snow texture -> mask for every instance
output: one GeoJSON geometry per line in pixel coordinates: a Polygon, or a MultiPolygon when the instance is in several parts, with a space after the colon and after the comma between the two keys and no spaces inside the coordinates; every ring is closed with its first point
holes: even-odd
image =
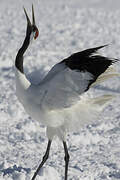
{"type": "MultiPolygon", "coordinates": [[[[100,51],[103,55],[111,57],[118,58],[120,57],[120,4],[119,0],[90,0],[92,1],[86,0],[63,0],[59,1],[55,0],[34,0],[34,2],[31,0],[1,0],[0,3],[0,84],[0,180],[30,180],[38,165],[45,151],[47,143],[47,139],[45,133],[45,127],[27,115],[22,106],[19,102],[15,94],[14,62],[16,54],[24,39],[26,27],[26,21],[23,10],[23,4],[30,15],[32,2],[34,4],[36,19],[40,33],[38,40],[31,45],[25,57],[25,71],[29,79],[35,84],[40,82],[54,64],[73,53],[88,48],[107,44],[111,45],[100,51]]],[[[99,120],[83,128],[77,133],[71,133],[67,136],[68,148],[70,155],[70,160],[68,176],[69,180],[120,180],[120,95],[120,79],[118,76],[99,85],[97,85],[89,91],[88,96],[92,97],[105,94],[112,94],[118,97],[111,104],[106,107],[99,120]]],[[[56,180],[64,179],[64,152],[62,144],[57,140],[52,142],[52,145],[49,159],[44,166],[35,180],[45,180],[49,179],[56,180]]],[[[119,73],[120,71],[120,63],[119,62],[115,65],[119,73]]]]}

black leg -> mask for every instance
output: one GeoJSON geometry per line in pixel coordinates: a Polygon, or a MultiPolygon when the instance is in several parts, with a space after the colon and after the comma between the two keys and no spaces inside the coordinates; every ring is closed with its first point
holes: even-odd
{"type": "Polygon", "coordinates": [[[33,176],[31,180],[34,180],[36,177],[39,171],[44,164],[48,158],[49,156],[49,154],[51,143],[53,141],[49,140],[48,143],[46,152],[44,156],[43,155],[43,159],[36,171],[33,176]]]}
{"type": "Polygon", "coordinates": [[[65,163],[65,180],[67,180],[68,169],[69,157],[67,146],[66,142],[63,141],[63,143],[65,154],[65,159],[64,157],[65,163]]]}

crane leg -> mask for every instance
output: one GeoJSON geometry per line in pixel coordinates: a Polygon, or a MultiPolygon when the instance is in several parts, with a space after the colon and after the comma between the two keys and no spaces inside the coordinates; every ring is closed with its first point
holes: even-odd
{"type": "Polygon", "coordinates": [[[65,154],[65,159],[64,157],[65,163],[65,180],[67,180],[68,170],[69,158],[70,158],[69,155],[66,142],[63,141],[63,143],[65,154]]]}
{"type": "Polygon", "coordinates": [[[39,171],[42,167],[48,158],[49,157],[49,153],[51,145],[51,142],[53,141],[49,140],[48,142],[47,149],[44,156],[43,155],[43,159],[36,171],[33,176],[31,180],[34,180],[36,177],[39,171]]]}

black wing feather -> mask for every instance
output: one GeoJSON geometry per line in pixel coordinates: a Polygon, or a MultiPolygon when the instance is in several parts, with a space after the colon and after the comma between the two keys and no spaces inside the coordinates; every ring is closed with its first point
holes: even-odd
{"type": "Polygon", "coordinates": [[[102,46],[101,46],[84,50],[85,51],[78,52],[73,54],[69,57],[65,59],[61,62],[59,63],[65,63],[66,66],[72,70],[76,70],[82,72],[80,71],[86,72],[86,71],[92,74],[94,78],[91,80],[90,81],[86,90],[88,90],[91,84],[95,82],[98,77],[99,76],[107,70],[107,68],[115,62],[118,60],[116,59],[110,59],[107,57],[102,56],[98,55],[94,55],[98,50],[106,46],[106,45],[102,46]]]}

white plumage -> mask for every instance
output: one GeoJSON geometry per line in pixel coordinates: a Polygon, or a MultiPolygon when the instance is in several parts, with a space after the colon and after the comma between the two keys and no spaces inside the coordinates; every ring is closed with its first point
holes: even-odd
{"type": "Polygon", "coordinates": [[[22,103],[25,109],[30,116],[43,124],[47,126],[49,133],[47,133],[49,139],[53,138],[53,133],[58,136],[61,140],[65,140],[65,134],[66,130],[79,130],[82,126],[95,120],[97,120],[99,114],[103,108],[106,102],[111,99],[111,96],[105,100],[103,105],[99,104],[99,100],[100,101],[106,98],[104,96],[100,97],[98,102],[93,99],[86,99],[86,96],[83,94],[88,85],[88,81],[92,79],[92,74],[88,72],[81,72],[73,71],[69,69],[62,64],[56,64],[51,70],[43,80],[40,84],[36,85],[31,84],[27,79],[26,76],[16,69],[16,92],[20,102],[22,103]],[[62,128],[62,131],[63,135],[60,134],[54,129],[58,129],[62,128]]]}
{"type": "Polygon", "coordinates": [[[23,64],[23,57],[24,53],[28,47],[32,36],[35,40],[38,35],[38,30],[35,24],[34,11],[32,6],[33,21],[32,25],[24,8],[27,19],[27,28],[26,37],[22,46],[18,52],[15,63],[16,90],[16,93],[20,102],[21,102],[25,109],[28,114],[34,119],[38,121],[47,126],[47,135],[49,140],[47,150],[42,162],[32,178],[34,180],[38,172],[48,158],[51,142],[54,136],[58,136],[63,142],[65,153],[65,180],[67,180],[67,176],[69,156],[66,145],[65,140],[67,130],[68,131],[78,131],[81,127],[98,119],[99,114],[105,106],[106,103],[113,98],[113,96],[107,95],[101,97],[90,99],[83,95],[89,88],[95,84],[114,76],[119,75],[112,71],[108,72],[108,67],[115,61],[102,56],[96,55],[94,54],[96,51],[104,46],[88,49],[74,54],[55,65],[38,85],[34,85],[29,82],[24,73],[23,64]]]}

